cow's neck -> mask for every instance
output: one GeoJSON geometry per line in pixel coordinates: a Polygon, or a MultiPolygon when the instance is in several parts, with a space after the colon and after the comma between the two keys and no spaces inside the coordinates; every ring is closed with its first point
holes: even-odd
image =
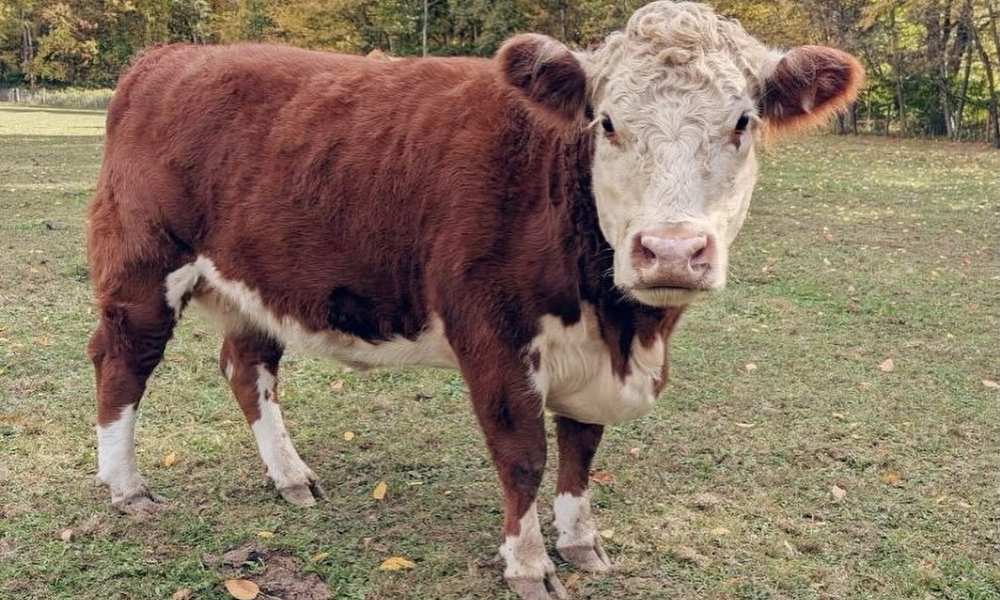
{"type": "Polygon", "coordinates": [[[658,308],[646,306],[629,299],[613,284],[613,249],[602,233],[599,223],[595,198],[592,188],[593,136],[589,131],[583,131],[576,140],[567,144],[566,148],[569,158],[567,165],[572,171],[572,177],[568,178],[572,187],[570,217],[574,226],[580,275],[579,292],[582,300],[593,304],[601,320],[604,338],[610,343],[623,350],[629,347],[634,336],[646,338],[658,333],[667,336],[684,308],[658,308]]]}

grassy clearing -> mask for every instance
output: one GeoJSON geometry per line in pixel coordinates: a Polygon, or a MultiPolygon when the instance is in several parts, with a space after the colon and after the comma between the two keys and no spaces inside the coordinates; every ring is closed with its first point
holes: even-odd
{"type": "Polygon", "coordinates": [[[70,87],[61,89],[45,89],[31,90],[27,88],[0,90],[0,100],[35,106],[55,107],[77,109],[101,110],[106,109],[114,93],[114,89],[97,89],[75,88],[70,87]]]}
{"type": "MultiPolygon", "coordinates": [[[[1000,220],[1000,154],[980,146],[884,139],[819,137],[785,144],[769,155],[746,229],[735,247],[732,284],[718,299],[691,309],[672,344],[672,379],[653,416],[610,430],[596,466],[615,475],[615,483],[595,489],[597,516],[618,571],[611,576],[575,578],[562,566],[575,598],[866,598],[1000,599],[996,496],[1000,393],[981,382],[1000,379],[997,225],[1000,220]],[[890,357],[893,371],[878,369],[890,357]]],[[[82,352],[93,323],[83,252],[84,214],[100,160],[101,113],[0,108],[0,463],[0,598],[165,598],[178,588],[191,587],[198,598],[224,598],[221,567],[206,566],[203,554],[218,555],[250,540],[295,558],[301,573],[321,576],[335,598],[398,599],[508,598],[494,556],[500,519],[498,487],[456,373],[428,370],[345,373],[337,364],[292,356],[282,367],[282,399],[296,444],[332,494],[318,509],[298,510],[283,503],[265,480],[248,430],[216,369],[219,336],[199,317],[185,319],[145,399],[139,430],[139,467],[173,508],[158,520],[142,523],[112,513],[104,491],[94,485],[92,372],[82,352]],[[389,555],[405,555],[418,563],[414,571],[386,573],[375,569],[389,555]],[[386,502],[371,500],[371,490],[382,479],[390,485],[386,502]],[[63,528],[74,528],[72,542],[59,539],[63,528]],[[165,468],[162,458],[172,451],[178,462],[165,468]]],[[[552,501],[550,476],[542,502],[552,501]]]]}

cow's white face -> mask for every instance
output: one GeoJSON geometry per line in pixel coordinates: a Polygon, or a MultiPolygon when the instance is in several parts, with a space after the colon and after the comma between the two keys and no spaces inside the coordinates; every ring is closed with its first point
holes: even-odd
{"type": "Polygon", "coordinates": [[[632,16],[625,31],[611,35],[603,46],[593,53],[576,55],[587,73],[596,140],[593,168],[593,185],[601,229],[614,251],[614,283],[627,294],[648,306],[682,305],[725,285],[729,250],[747,214],[757,170],[755,148],[765,127],[775,128],[819,119],[854,95],[861,76],[860,66],[846,54],[828,48],[806,47],[786,53],[770,50],[745,33],[738,23],[716,16],[710,8],[699,4],[664,1],[648,4],[632,16]]]}

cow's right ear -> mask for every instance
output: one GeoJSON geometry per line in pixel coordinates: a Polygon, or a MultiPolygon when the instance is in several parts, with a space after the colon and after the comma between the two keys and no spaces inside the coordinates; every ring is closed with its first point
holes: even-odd
{"type": "Polygon", "coordinates": [[[544,35],[534,34],[520,34],[506,41],[497,53],[496,60],[504,81],[524,94],[532,104],[543,110],[545,114],[557,118],[566,124],[580,120],[585,110],[587,84],[586,75],[582,66],[570,51],[561,43],[544,35]]]}

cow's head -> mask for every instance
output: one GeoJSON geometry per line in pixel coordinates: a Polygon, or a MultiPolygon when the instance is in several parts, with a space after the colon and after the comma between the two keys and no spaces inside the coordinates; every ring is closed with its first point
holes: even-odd
{"type": "Polygon", "coordinates": [[[853,99],[864,77],[862,67],[848,54],[828,47],[804,46],[786,52],[769,49],[746,33],[736,21],[717,16],[709,7],[695,3],[660,1],[643,6],[631,17],[624,31],[612,34],[593,52],[571,53],[562,45],[544,36],[518,36],[507,43],[498,55],[508,81],[526,92],[550,116],[572,117],[590,106],[595,143],[593,185],[601,230],[614,250],[614,282],[624,292],[642,303],[655,306],[682,305],[726,284],[729,247],[743,224],[757,175],[755,148],[765,135],[818,124],[853,99]]]}

